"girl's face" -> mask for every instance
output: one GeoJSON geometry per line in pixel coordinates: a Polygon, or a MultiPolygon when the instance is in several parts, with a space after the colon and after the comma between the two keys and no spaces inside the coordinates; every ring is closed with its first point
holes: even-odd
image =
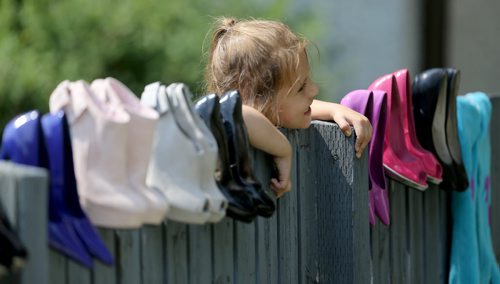
{"type": "Polygon", "coordinates": [[[308,128],[311,122],[311,105],[318,92],[318,88],[314,82],[310,79],[310,69],[306,53],[302,52],[299,59],[299,66],[297,72],[297,77],[293,80],[293,84],[285,87],[277,93],[280,99],[278,105],[278,114],[280,126],[287,128],[308,128]]]}

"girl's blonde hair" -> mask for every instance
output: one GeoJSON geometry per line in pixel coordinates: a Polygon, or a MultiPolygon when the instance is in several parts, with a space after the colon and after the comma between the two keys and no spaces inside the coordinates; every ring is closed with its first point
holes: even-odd
{"type": "Polygon", "coordinates": [[[211,43],[207,66],[205,72],[205,78],[208,92],[214,92],[221,95],[230,90],[239,90],[244,104],[256,108],[274,123],[279,125],[278,114],[278,91],[293,84],[295,80],[301,52],[305,52],[307,41],[294,34],[289,27],[280,22],[265,20],[258,20],[238,21],[232,18],[220,18],[216,22],[211,43]]]}

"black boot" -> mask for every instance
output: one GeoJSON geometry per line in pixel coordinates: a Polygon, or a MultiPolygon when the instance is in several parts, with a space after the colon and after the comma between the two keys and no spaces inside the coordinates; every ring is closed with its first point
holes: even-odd
{"type": "Polygon", "coordinates": [[[227,135],[221,117],[219,100],[218,96],[214,94],[210,94],[199,99],[195,105],[195,109],[212,133],[217,142],[219,151],[219,158],[218,169],[216,175],[216,181],[221,191],[228,200],[229,204],[228,208],[226,212],[228,216],[241,221],[248,222],[252,221],[256,215],[256,210],[252,199],[247,190],[237,182],[233,175],[231,168],[231,164],[229,156],[228,141],[227,135]]]}
{"type": "Polygon", "coordinates": [[[460,79],[460,71],[452,68],[445,68],[448,76],[447,89],[447,108],[446,129],[446,133],[448,146],[453,162],[456,179],[456,190],[462,191],[467,189],[468,185],[468,180],[466,171],[462,159],[460,144],[458,136],[457,116],[456,107],[457,102],[456,101],[458,94],[460,79]]]}
{"type": "Polygon", "coordinates": [[[230,159],[231,164],[234,165],[233,169],[233,176],[240,185],[244,186],[251,195],[254,203],[257,209],[257,214],[264,217],[271,217],[276,208],[276,198],[275,194],[262,188],[261,184],[255,177],[252,170],[251,160],[249,154],[249,145],[246,127],[242,115],[242,102],[238,91],[229,91],[220,99],[222,119],[228,136],[230,159]]]}
{"type": "Polygon", "coordinates": [[[415,125],[417,137],[422,146],[433,153],[442,165],[443,169],[443,181],[439,187],[445,190],[456,190],[461,191],[465,190],[467,186],[460,183],[455,169],[455,165],[448,144],[448,136],[446,130],[447,121],[451,120],[448,116],[449,111],[448,90],[448,76],[447,71],[441,68],[434,68],[417,75],[414,80],[412,89],[413,97],[413,112],[415,120],[415,125]]]}

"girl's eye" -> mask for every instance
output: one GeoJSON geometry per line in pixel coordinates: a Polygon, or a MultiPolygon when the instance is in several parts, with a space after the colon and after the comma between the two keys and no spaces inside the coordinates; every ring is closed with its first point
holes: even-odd
{"type": "Polygon", "coordinates": [[[301,92],[305,89],[307,82],[304,82],[303,84],[298,91],[299,92],[301,92]]]}

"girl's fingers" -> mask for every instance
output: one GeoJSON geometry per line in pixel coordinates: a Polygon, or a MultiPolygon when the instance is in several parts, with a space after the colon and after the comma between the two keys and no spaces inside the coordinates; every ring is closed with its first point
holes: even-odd
{"type": "Polygon", "coordinates": [[[372,133],[372,128],[370,122],[365,118],[353,122],[353,126],[357,135],[357,137],[355,145],[356,156],[359,158],[364,150],[370,142],[372,133]]]}
{"type": "Polygon", "coordinates": [[[274,178],[272,179],[271,180],[271,187],[275,192],[278,198],[280,197],[285,193],[291,190],[291,186],[289,182],[285,181],[278,181],[278,180],[274,178]]]}
{"type": "Polygon", "coordinates": [[[349,123],[345,118],[341,117],[342,118],[337,118],[336,122],[341,130],[344,134],[345,135],[349,137],[352,133],[351,127],[349,123]]]}

